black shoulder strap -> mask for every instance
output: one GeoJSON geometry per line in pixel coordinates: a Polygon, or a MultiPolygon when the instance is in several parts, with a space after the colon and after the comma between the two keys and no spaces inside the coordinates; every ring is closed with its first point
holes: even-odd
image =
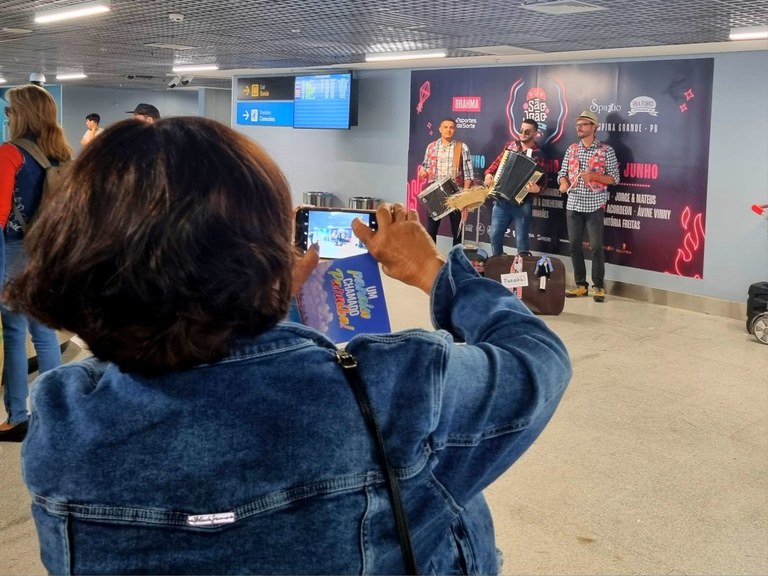
{"type": "Polygon", "coordinates": [[[341,366],[359,405],[365,421],[375,440],[384,474],[392,505],[405,568],[408,575],[418,575],[418,570],[412,547],[406,516],[401,497],[399,483],[395,473],[389,464],[383,439],[367,394],[358,371],[356,359],[345,350],[336,350],[337,361],[341,366]]]}
{"type": "Polygon", "coordinates": [[[11,143],[22,148],[29,153],[42,168],[46,170],[52,166],[51,162],[36,143],[26,138],[18,138],[11,141],[11,143]]]}

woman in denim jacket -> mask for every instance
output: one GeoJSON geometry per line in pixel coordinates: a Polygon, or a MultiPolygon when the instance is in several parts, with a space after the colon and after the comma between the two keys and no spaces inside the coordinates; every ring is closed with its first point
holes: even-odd
{"type": "MultiPolygon", "coordinates": [[[[392,511],[372,439],[329,340],[307,327],[284,321],[291,295],[318,259],[311,251],[303,259],[294,255],[291,200],[286,179],[265,152],[246,137],[222,125],[200,118],[169,118],[150,125],[128,119],[109,128],[78,159],[56,203],[42,215],[28,238],[28,268],[7,291],[10,300],[47,324],[79,333],[96,356],[43,374],[33,387],[31,424],[23,449],[23,475],[32,497],[43,562],[51,573],[397,574],[405,572],[392,511]]],[[[445,262],[412,211],[386,204],[378,209],[379,230],[374,233],[357,220],[353,229],[390,276],[430,293],[435,333],[422,330],[352,338],[346,349],[355,356],[400,484],[419,572],[444,574],[493,574],[498,572],[492,520],[482,492],[530,446],[552,416],[572,373],[564,344],[502,285],[479,277],[457,247],[445,262]]]]}

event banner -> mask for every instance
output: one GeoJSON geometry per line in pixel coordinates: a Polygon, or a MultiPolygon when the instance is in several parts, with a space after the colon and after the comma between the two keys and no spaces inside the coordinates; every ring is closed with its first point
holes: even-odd
{"type": "MultiPolygon", "coordinates": [[[[548,189],[534,197],[530,239],[531,251],[554,254],[569,255],[565,213],[566,197],[557,190],[557,175],[568,145],[577,142],[574,122],[583,109],[594,112],[601,119],[596,138],[614,148],[620,169],[620,184],[609,187],[610,199],[604,210],[604,241],[607,263],[691,277],[702,278],[703,263],[713,67],[713,58],[657,61],[413,71],[411,77],[411,103],[407,205],[419,209],[424,222],[427,217],[416,196],[429,184],[417,176],[428,144],[440,138],[438,127],[442,119],[453,118],[458,126],[454,137],[466,143],[472,155],[475,183],[481,184],[486,169],[501,152],[508,141],[516,138],[522,119],[533,118],[540,124],[537,139],[548,175],[548,189]]],[[[478,227],[475,213],[468,214],[465,240],[489,242],[492,201],[488,199],[481,209],[478,227]]],[[[449,224],[446,217],[439,233],[450,235],[449,224]]],[[[514,246],[512,231],[508,231],[504,244],[514,246]]]]}

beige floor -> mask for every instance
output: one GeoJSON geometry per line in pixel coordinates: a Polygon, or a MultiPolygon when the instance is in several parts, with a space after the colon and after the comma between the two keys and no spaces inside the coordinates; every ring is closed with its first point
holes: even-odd
{"type": "MultiPolygon", "coordinates": [[[[487,491],[497,527],[498,546],[505,552],[505,575],[721,574],[768,575],[768,348],[746,333],[743,322],[609,296],[603,305],[588,299],[568,301],[563,315],[545,319],[567,344],[574,364],[574,378],[550,426],[525,456],[487,491]]],[[[42,570],[26,495],[19,476],[19,445],[0,443],[0,574],[40,574],[42,570]]],[[[429,325],[426,296],[413,289],[390,283],[386,287],[395,329],[429,325]]]]}

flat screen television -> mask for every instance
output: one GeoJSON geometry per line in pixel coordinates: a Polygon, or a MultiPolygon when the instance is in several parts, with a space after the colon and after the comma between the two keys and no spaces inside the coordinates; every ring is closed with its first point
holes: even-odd
{"type": "Polygon", "coordinates": [[[294,103],[294,117],[293,124],[294,128],[324,129],[348,129],[352,126],[357,125],[357,81],[353,80],[351,72],[297,76],[295,80],[294,103]]]}

